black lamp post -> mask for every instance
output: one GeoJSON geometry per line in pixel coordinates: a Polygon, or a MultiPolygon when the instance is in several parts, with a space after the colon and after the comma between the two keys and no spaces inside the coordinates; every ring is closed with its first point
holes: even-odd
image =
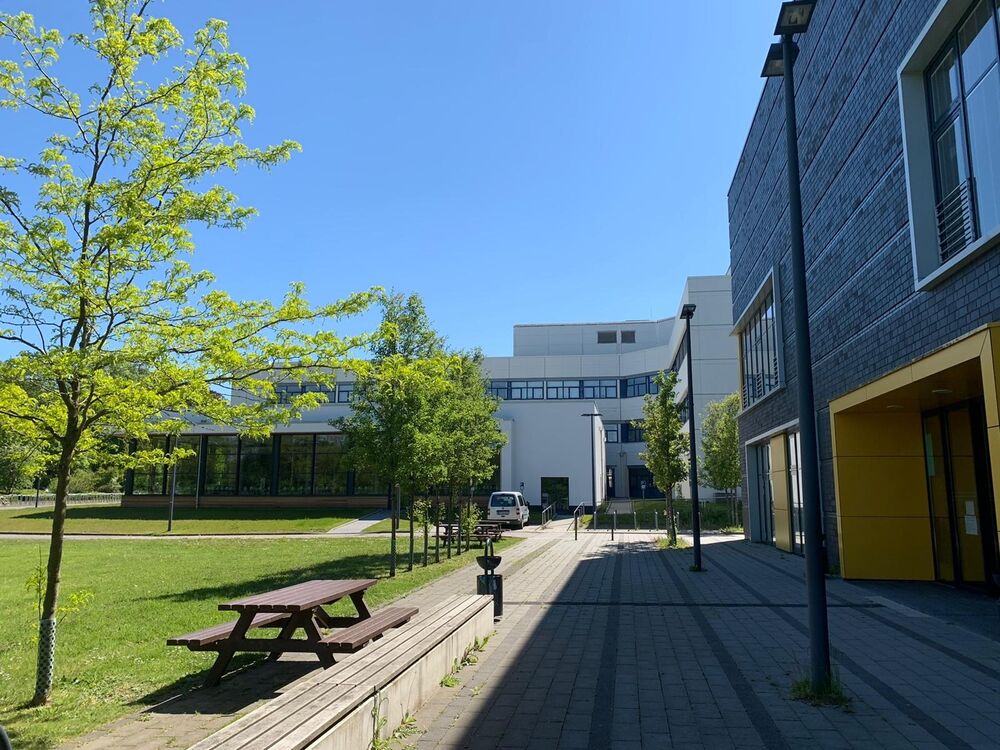
{"type": "Polygon", "coordinates": [[[684,304],[681,311],[681,318],[686,321],[685,338],[687,353],[687,393],[689,437],[690,488],[692,507],[692,526],[694,561],[692,569],[699,572],[702,568],[701,544],[700,535],[700,513],[697,468],[697,451],[694,414],[695,416],[693,388],[693,354],[691,342],[691,321],[697,306],[693,304],[684,304]]]}
{"type": "Polygon", "coordinates": [[[782,4],[775,32],[782,41],[771,45],[762,73],[762,77],[784,77],[784,90],[790,232],[798,389],[798,410],[800,437],[802,490],[804,511],[806,572],[810,633],[811,679],[813,690],[819,692],[829,688],[831,675],[829,637],[824,565],[825,559],[821,520],[821,506],[816,424],[808,311],[794,85],[794,65],[798,50],[792,35],[807,31],[815,6],[815,0],[799,0],[782,4]]]}
{"type": "Polygon", "coordinates": [[[599,418],[603,416],[600,412],[593,413],[585,413],[580,416],[591,418],[590,427],[592,470],[591,474],[592,496],[592,515],[596,516],[597,509],[596,506],[597,493],[596,486],[596,461],[594,437],[594,429],[593,418],[599,418]]]}

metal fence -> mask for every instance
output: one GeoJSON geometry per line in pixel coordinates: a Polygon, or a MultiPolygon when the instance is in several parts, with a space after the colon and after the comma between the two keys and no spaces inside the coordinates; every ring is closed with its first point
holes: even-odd
{"type": "MultiPolygon", "coordinates": [[[[37,507],[54,505],[55,499],[54,494],[42,493],[37,495],[33,494],[16,494],[0,495],[0,507],[37,507]]],[[[68,496],[67,501],[69,505],[97,504],[108,505],[120,505],[123,497],[122,493],[73,493],[68,496]]]]}

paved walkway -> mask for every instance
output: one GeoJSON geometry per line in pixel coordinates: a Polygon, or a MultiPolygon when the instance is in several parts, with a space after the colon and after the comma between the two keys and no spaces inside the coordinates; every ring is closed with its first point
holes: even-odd
{"type": "Polygon", "coordinates": [[[442,691],[415,716],[424,734],[401,742],[422,749],[607,748],[997,748],[1000,735],[1000,644],[879,596],[874,601],[865,589],[838,580],[830,581],[830,619],[836,669],[851,700],[849,710],[811,706],[788,698],[792,683],[805,674],[808,655],[802,559],[736,540],[704,545],[705,573],[690,573],[691,551],[659,551],[649,536],[626,534],[611,542],[607,535],[590,534],[578,542],[563,538],[506,581],[505,616],[480,663],[461,672],[462,687],[442,691]]]}

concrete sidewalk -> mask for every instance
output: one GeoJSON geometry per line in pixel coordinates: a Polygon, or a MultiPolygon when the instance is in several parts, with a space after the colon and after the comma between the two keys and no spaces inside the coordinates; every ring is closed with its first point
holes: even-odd
{"type": "Polygon", "coordinates": [[[462,686],[444,690],[415,716],[423,735],[398,742],[424,749],[606,748],[996,748],[1000,730],[1000,643],[968,631],[839,580],[829,582],[830,618],[835,665],[851,703],[847,709],[814,706],[789,699],[792,683],[806,674],[808,658],[803,560],[739,541],[721,541],[704,547],[705,573],[690,573],[691,551],[658,551],[652,537],[629,533],[611,542],[607,535],[588,534],[576,542],[562,535],[507,584],[506,614],[480,663],[462,670],[462,686]]]}

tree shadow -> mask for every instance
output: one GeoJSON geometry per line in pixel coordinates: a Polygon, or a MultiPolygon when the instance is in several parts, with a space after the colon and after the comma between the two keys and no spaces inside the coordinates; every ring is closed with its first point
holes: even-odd
{"type": "MultiPolygon", "coordinates": [[[[192,588],[145,598],[145,600],[157,600],[183,602],[208,600],[219,603],[316,579],[332,579],[387,578],[389,571],[388,549],[383,553],[361,554],[320,561],[301,567],[274,572],[242,580],[192,588]]],[[[401,554],[397,564],[402,567],[404,558],[401,554]]]]}

